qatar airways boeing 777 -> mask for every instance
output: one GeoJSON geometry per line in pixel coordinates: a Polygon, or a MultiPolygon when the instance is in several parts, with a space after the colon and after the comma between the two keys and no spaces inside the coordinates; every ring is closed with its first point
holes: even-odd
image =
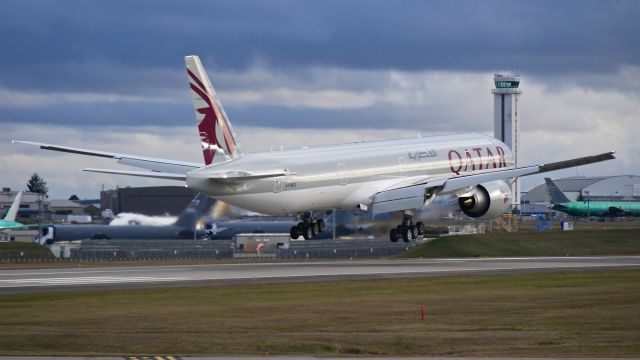
{"type": "Polygon", "coordinates": [[[44,149],[117,159],[119,163],[148,170],[140,171],[89,168],[83,171],[147,177],[183,181],[189,188],[241,208],[272,215],[299,214],[301,221],[290,229],[291,237],[310,239],[325,228],[324,219],[314,219],[313,212],[330,209],[349,209],[367,211],[373,215],[391,212],[404,212],[403,222],[390,231],[390,241],[410,240],[422,232],[423,224],[412,220],[413,210],[427,208],[440,196],[457,200],[453,204],[468,216],[475,218],[490,218],[499,216],[510,208],[512,196],[508,179],[614,159],[613,152],[541,165],[515,167],[512,154],[507,145],[492,137],[476,133],[352,143],[246,154],[240,152],[233,129],[198,57],[186,56],[187,74],[193,98],[204,160],[203,164],[21,141],[15,141],[39,146],[44,149]]]}

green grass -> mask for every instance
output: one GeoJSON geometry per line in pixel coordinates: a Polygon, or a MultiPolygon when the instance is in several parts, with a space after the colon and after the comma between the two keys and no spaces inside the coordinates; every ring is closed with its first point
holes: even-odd
{"type": "Polygon", "coordinates": [[[285,284],[224,286],[116,291],[70,292],[0,296],[0,355],[18,355],[233,354],[302,354],[341,355],[348,354],[462,356],[640,356],[640,270],[614,271],[422,278],[395,280],[321,282],[285,284]],[[419,320],[421,303],[426,307],[426,320],[419,320]]]}
{"type": "Polygon", "coordinates": [[[398,256],[401,257],[423,257],[430,258],[453,257],[482,257],[487,256],[496,257],[531,256],[568,256],[615,255],[640,255],[640,229],[622,229],[620,230],[595,230],[565,231],[498,233],[471,235],[448,236],[435,239],[398,256]]]}
{"type": "Polygon", "coordinates": [[[7,259],[49,259],[54,257],[49,250],[44,246],[33,243],[11,242],[0,242],[0,260],[7,259]]]}

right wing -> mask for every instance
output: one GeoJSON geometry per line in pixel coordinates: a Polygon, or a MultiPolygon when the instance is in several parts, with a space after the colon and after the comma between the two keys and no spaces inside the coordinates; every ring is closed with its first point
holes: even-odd
{"type": "Polygon", "coordinates": [[[17,143],[38,146],[42,149],[70,153],[107,158],[111,158],[122,164],[149,170],[156,172],[163,172],[175,174],[186,174],[188,171],[202,167],[204,164],[188,162],[156,158],[125,154],[70,147],[27,141],[12,140],[12,143],[17,143]]]}
{"type": "MultiPolygon", "coordinates": [[[[430,201],[434,199],[436,193],[451,193],[487,182],[547,172],[614,159],[614,151],[606,153],[547,164],[492,171],[453,177],[427,178],[423,176],[415,177],[416,181],[408,185],[406,181],[374,194],[372,204],[372,215],[396,211],[422,208],[430,201]]],[[[414,177],[406,180],[411,181],[414,177]]]]}

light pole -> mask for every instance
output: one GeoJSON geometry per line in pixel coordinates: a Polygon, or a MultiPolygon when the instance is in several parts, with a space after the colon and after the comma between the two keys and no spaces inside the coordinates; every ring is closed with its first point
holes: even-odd
{"type": "Polygon", "coordinates": [[[587,202],[588,218],[589,228],[590,226],[590,193],[587,189],[585,192],[587,196],[587,202]]]}

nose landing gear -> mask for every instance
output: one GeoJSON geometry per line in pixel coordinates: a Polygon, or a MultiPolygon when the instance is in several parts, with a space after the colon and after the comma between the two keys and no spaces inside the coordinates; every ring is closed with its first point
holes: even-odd
{"type": "Polygon", "coordinates": [[[404,214],[403,217],[402,223],[395,228],[391,228],[389,235],[391,242],[396,242],[401,239],[405,242],[409,242],[414,239],[418,236],[423,234],[424,229],[424,225],[421,221],[414,224],[412,220],[413,216],[408,214],[404,214]]]}

